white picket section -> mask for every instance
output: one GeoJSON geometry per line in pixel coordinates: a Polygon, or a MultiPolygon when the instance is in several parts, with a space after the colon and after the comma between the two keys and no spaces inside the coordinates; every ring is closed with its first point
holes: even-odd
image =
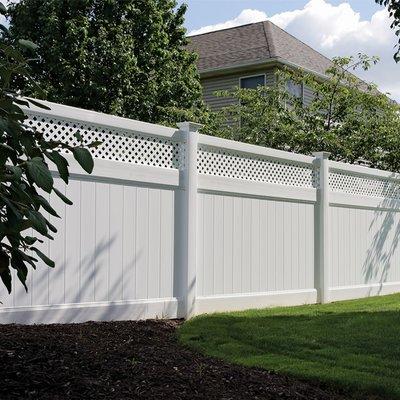
{"type": "Polygon", "coordinates": [[[100,140],[104,143],[93,151],[95,167],[92,175],[85,174],[69,154],[71,177],[68,186],[58,177],[55,166],[51,166],[57,188],[75,203],[67,207],[56,195],[46,196],[62,218],[49,217],[58,230],[54,241],[45,240],[40,248],[57,263],[53,270],[40,263],[37,270],[29,273],[27,294],[14,275],[12,295],[0,287],[0,323],[44,323],[131,319],[188,317],[203,313],[285,305],[308,304],[400,292],[400,176],[392,173],[329,161],[325,152],[312,157],[255,146],[199,134],[199,125],[185,122],[174,129],[47,102],[50,111],[37,108],[25,109],[28,125],[43,131],[46,137],[77,143],[74,133],[79,132],[85,141],[100,140]]]}

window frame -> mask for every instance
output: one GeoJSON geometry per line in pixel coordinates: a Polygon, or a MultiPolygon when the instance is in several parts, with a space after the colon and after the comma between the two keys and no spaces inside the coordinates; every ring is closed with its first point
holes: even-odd
{"type": "MultiPolygon", "coordinates": [[[[239,77],[239,88],[242,89],[247,89],[249,88],[242,88],[241,82],[245,79],[258,77],[262,76],[264,80],[264,82],[263,86],[266,86],[267,81],[266,78],[266,73],[257,73],[259,74],[248,75],[239,77]]],[[[254,89],[249,89],[251,90],[256,90],[254,89]]]]}
{"type": "MultiPolygon", "coordinates": [[[[301,96],[298,97],[301,101],[304,106],[305,103],[304,95],[305,93],[305,86],[303,81],[300,86],[301,86],[301,96]]],[[[291,92],[290,94],[294,96],[291,92]]]]}
{"type": "MultiPolygon", "coordinates": [[[[260,73],[256,74],[241,76],[239,78],[239,89],[242,90],[255,90],[257,89],[242,88],[241,83],[243,78],[244,79],[263,76],[264,82],[263,86],[265,87],[267,84],[267,75],[264,71],[264,73],[260,73]]],[[[240,118],[239,125],[239,129],[240,129],[242,125],[242,121],[240,118]]],[[[241,104],[240,102],[239,104],[241,104]]]]}

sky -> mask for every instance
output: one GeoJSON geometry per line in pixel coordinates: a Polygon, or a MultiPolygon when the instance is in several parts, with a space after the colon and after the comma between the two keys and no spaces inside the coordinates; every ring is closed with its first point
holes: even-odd
{"type": "Polygon", "coordinates": [[[370,71],[356,73],[365,80],[377,83],[380,90],[389,94],[393,98],[400,101],[400,63],[396,64],[393,59],[394,49],[396,38],[394,31],[390,29],[390,21],[386,9],[375,4],[374,0],[220,0],[178,0],[179,4],[185,2],[188,6],[185,25],[190,35],[261,21],[268,19],[328,57],[351,55],[356,56],[359,52],[374,56],[379,56],[381,60],[377,66],[373,67],[370,71]]]}

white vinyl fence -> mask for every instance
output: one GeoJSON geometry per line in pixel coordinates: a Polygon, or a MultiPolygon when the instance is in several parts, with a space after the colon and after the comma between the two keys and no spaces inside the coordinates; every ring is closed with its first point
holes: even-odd
{"type": "Polygon", "coordinates": [[[100,140],[104,143],[93,151],[95,166],[93,174],[87,176],[69,155],[71,178],[69,185],[65,185],[53,170],[57,187],[75,203],[68,207],[55,196],[50,196],[49,201],[60,213],[61,219],[50,217],[58,232],[54,241],[45,241],[41,249],[57,262],[54,270],[42,265],[29,273],[27,294],[15,276],[11,297],[1,288],[0,323],[43,323],[155,318],[189,317],[200,313],[286,305],[307,304],[363,297],[400,291],[400,176],[387,172],[329,161],[327,153],[319,153],[311,157],[249,145],[199,134],[199,125],[182,122],[178,130],[46,102],[51,111],[35,108],[27,110],[27,124],[44,131],[47,137],[75,143],[74,133],[79,132],[87,141],[100,140]]]}

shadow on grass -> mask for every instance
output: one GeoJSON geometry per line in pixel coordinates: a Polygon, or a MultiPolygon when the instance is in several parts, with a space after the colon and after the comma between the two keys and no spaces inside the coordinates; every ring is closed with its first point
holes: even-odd
{"type": "Polygon", "coordinates": [[[213,315],[195,319],[185,324],[179,332],[181,341],[206,354],[244,365],[260,367],[305,379],[318,380],[343,391],[352,393],[354,397],[364,398],[367,393],[389,398],[400,399],[400,313],[396,310],[370,312],[366,311],[324,312],[311,314],[303,313],[287,315],[279,314],[268,315],[268,310],[257,312],[253,311],[248,317],[245,313],[213,315]]]}

